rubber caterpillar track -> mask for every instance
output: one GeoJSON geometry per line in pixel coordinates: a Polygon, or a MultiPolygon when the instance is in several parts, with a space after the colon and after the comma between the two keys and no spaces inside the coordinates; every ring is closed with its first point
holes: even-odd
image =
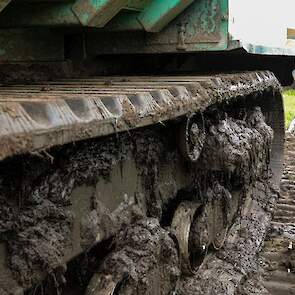
{"type": "Polygon", "coordinates": [[[1,216],[0,231],[1,235],[0,290],[3,294],[103,294],[218,294],[235,294],[239,286],[255,266],[253,262],[262,244],[278,194],[273,184],[278,184],[281,176],[284,138],[283,110],[279,83],[271,72],[250,72],[209,76],[139,77],[107,77],[82,80],[47,82],[34,85],[4,86],[0,88],[0,137],[3,147],[0,153],[1,216]]]}

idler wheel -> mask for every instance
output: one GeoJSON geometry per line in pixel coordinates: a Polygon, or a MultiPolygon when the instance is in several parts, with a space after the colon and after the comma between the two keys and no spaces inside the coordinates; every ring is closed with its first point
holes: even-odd
{"type": "Polygon", "coordinates": [[[180,204],[175,212],[172,222],[171,228],[176,237],[178,242],[180,259],[181,266],[182,272],[188,275],[195,274],[202,263],[207,253],[207,246],[208,238],[207,232],[196,233],[194,229],[202,229],[204,225],[198,223],[198,227],[195,223],[201,221],[197,218],[201,204],[194,202],[185,201],[180,204]]]}
{"type": "Polygon", "coordinates": [[[124,282],[124,278],[119,280],[114,280],[112,276],[110,275],[104,275],[100,273],[95,273],[92,277],[88,285],[86,290],[85,295],[116,295],[119,290],[121,286],[124,282]]]}
{"type": "Polygon", "coordinates": [[[181,153],[185,159],[191,162],[196,162],[200,155],[203,148],[206,136],[205,130],[204,117],[200,114],[193,114],[186,119],[182,124],[180,128],[179,139],[179,144],[181,153]]]}
{"type": "Polygon", "coordinates": [[[214,238],[214,208],[212,202],[207,202],[206,204],[202,205],[201,209],[196,216],[194,221],[192,225],[192,231],[191,242],[193,246],[204,250],[206,247],[206,251],[212,243],[214,238]]]}
{"type": "Polygon", "coordinates": [[[208,218],[207,217],[207,207],[203,207],[199,209],[202,210],[199,214],[199,210],[196,214],[195,218],[192,223],[189,241],[190,257],[191,264],[196,268],[200,266],[203,261],[205,256],[207,255],[208,249],[212,241],[212,232],[213,230],[208,218]]]}

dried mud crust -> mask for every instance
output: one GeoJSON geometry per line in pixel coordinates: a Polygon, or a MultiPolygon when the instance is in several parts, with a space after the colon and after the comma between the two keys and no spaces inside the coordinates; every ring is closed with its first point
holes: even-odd
{"type": "Polygon", "coordinates": [[[120,232],[116,239],[116,249],[119,249],[108,256],[103,263],[102,268],[107,270],[107,274],[111,274],[114,281],[118,282],[123,281],[123,284],[120,289],[120,294],[156,294],[160,291],[163,294],[168,294],[175,289],[180,273],[178,255],[174,240],[170,236],[169,231],[162,229],[157,219],[149,218],[137,222],[120,232]]]}

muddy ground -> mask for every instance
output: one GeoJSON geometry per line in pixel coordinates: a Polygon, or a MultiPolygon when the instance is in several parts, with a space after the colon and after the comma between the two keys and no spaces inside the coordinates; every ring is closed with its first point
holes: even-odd
{"type": "Polygon", "coordinates": [[[283,177],[281,183],[281,189],[280,196],[272,222],[265,241],[265,245],[261,254],[264,270],[263,278],[264,284],[270,293],[276,295],[290,295],[295,294],[295,162],[294,158],[295,152],[295,138],[294,134],[287,133],[285,149],[285,165],[283,177]]]}

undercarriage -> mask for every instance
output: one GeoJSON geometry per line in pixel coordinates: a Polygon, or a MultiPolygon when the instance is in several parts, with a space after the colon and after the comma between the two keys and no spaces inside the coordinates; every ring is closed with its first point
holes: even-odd
{"type": "Polygon", "coordinates": [[[198,76],[108,77],[42,82],[32,85],[8,85],[0,87],[1,121],[0,138],[4,147],[0,150],[1,208],[0,221],[1,237],[0,294],[68,294],[106,295],[113,294],[242,294],[241,285],[259,266],[258,253],[261,249],[278,197],[278,186],[282,171],[284,132],[283,108],[279,82],[271,72],[244,72],[244,73],[198,76]]]}

